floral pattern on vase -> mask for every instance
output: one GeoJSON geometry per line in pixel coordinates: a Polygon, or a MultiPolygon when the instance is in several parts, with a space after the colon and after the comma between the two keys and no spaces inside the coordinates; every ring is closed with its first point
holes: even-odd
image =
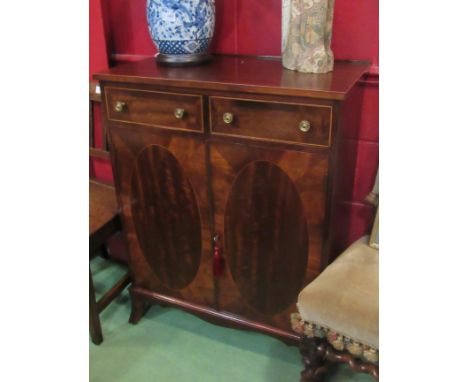
{"type": "Polygon", "coordinates": [[[215,17],[215,0],[147,0],[147,18],[149,30],[152,38],[160,53],[168,55],[201,54],[208,51],[214,33],[215,17]]]}
{"type": "Polygon", "coordinates": [[[302,72],[325,73],[333,70],[334,57],[330,47],[331,43],[333,16],[334,4],[335,0],[283,0],[282,35],[282,61],[285,68],[302,72]]]}

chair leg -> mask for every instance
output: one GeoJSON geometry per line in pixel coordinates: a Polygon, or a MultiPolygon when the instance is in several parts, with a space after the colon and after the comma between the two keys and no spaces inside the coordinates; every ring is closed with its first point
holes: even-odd
{"type": "Polygon", "coordinates": [[[89,269],[89,325],[91,338],[93,343],[97,345],[101,344],[103,340],[102,331],[99,316],[99,312],[98,307],[96,301],[94,286],[92,278],[91,269],[89,269]]]}
{"type": "Polygon", "coordinates": [[[323,351],[321,344],[321,340],[316,338],[309,338],[305,336],[302,336],[299,345],[299,349],[302,356],[303,363],[305,367],[301,374],[301,382],[318,382],[322,380],[323,375],[326,371],[325,364],[325,360],[323,356],[323,351]]]}
{"type": "Polygon", "coordinates": [[[129,319],[129,323],[133,324],[137,324],[149,308],[149,304],[148,304],[136,294],[132,291],[132,288],[130,288],[131,303],[132,307],[131,314],[129,319]]]}
{"type": "Polygon", "coordinates": [[[108,249],[107,244],[104,244],[100,247],[99,252],[100,256],[104,259],[109,259],[109,253],[108,249]]]}
{"type": "Polygon", "coordinates": [[[323,343],[325,344],[320,345],[323,350],[324,357],[326,361],[333,362],[344,363],[348,365],[352,370],[359,372],[367,373],[372,375],[375,380],[379,381],[379,365],[371,363],[362,361],[354,356],[346,352],[342,352],[334,350],[329,344],[323,343]]]}

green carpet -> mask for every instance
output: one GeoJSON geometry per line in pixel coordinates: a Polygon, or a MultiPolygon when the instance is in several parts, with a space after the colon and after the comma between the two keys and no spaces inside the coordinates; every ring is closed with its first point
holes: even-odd
{"type": "MultiPolygon", "coordinates": [[[[101,315],[101,324],[103,328],[104,342],[98,347],[90,342],[90,382],[144,382],[148,381],[207,382],[215,381],[244,382],[277,382],[298,381],[302,366],[299,353],[296,347],[286,345],[271,337],[258,333],[220,327],[206,322],[188,313],[172,308],[152,307],[136,326],[129,324],[130,304],[128,292],[126,289],[101,315]]],[[[97,257],[91,264],[96,291],[98,297],[125,272],[125,268],[97,257]]],[[[360,373],[355,373],[342,365],[333,369],[325,379],[326,382],[373,382],[372,376],[360,373]]]]}

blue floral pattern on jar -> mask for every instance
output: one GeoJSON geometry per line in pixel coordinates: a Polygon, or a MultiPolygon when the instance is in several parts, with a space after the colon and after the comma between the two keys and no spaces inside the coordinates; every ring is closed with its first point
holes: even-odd
{"type": "Polygon", "coordinates": [[[147,18],[150,34],[160,53],[171,55],[205,53],[208,51],[214,31],[215,21],[215,0],[147,0],[147,18]]]}

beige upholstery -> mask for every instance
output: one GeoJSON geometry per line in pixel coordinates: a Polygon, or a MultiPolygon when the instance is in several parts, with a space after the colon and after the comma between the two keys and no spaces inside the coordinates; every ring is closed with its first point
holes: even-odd
{"type": "Polygon", "coordinates": [[[313,323],[327,328],[378,350],[378,328],[379,314],[378,285],[379,281],[378,266],[378,251],[368,246],[368,236],[365,236],[354,243],[331,264],[311,283],[303,289],[298,298],[298,309],[302,319],[307,322],[313,323]]]}

